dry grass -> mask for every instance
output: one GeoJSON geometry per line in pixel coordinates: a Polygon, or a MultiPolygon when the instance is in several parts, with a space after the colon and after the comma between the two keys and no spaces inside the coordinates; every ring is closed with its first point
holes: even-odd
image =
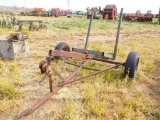
{"type": "MultiPolygon", "coordinates": [[[[133,80],[123,76],[123,68],[108,71],[91,77],[79,82],[66,86],[56,94],[46,103],[32,114],[21,119],[26,120],[30,119],[33,120],[39,119],[46,120],[52,119],[59,120],[76,120],[96,120],[109,119],[113,120],[120,119],[134,119],[138,120],[147,119],[160,119],[160,83],[159,85],[160,77],[160,46],[160,26],[157,25],[156,19],[153,23],[145,23],[129,22],[123,21],[118,51],[117,61],[125,61],[129,52],[134,50],[139,52],[140,56],[140,62],[137,77],[133,80]]],[[[44,81],[43,86],[39,86],[38,83],[41,77],[38,67],[39,62],[47,56],[49,49],[53,49],[59,42],[64,41],[68,43],[72,47],[83,48],[85,41],[87,30],[89,20],[85,19],[60,17],[59,18],[37,17],[19,17],[16,19],[42,19],[44,23],[49,27],[48,31],[43,30],[35,31],[28,31],[28,25],[25,24],[22,32],[28,34],[29,38],[28,39],[31,53],[30,57],[18,60],[11,60],[1,57],[0,62],[0,119],[7,120],[13,120],[19,113],[33,105],[49,91],[48,86],[48,80],[44,81]]],[[[104,51],[112,54],[117,30],[118,21],[98,20],[93,20],[93,25],[91,31],[90,41],[87,48],[94,50],[104,51]]],[[[94,67],[98,69],[105,69],[105,63],[102,63],[93,61],[88,67],[94,67]]],[[[2,28],[1,26],[0,31],[1,35],[9,35],[10,31],[15,31],[17,27],[14,29],[2,28]]],[[[72,66],[65,65],[66,72],[62,73],[65,77],[76,68],[72,66]]],[[[92,71],[84,70],[77,75],[80,76],[89,74],[92,71]]],[[[53,65],[58,71],[59,69],[58,65],[61,65],[61,61],[56,61],[53,65]]],[[[56,86],[57,77],[53,77],[56,86]]]]}

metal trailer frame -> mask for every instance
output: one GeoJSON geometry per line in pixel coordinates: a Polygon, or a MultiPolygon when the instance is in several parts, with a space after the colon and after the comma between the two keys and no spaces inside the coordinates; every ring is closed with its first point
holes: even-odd
{"type": "MultiPolygon", "coordinates": [[[[103,72],[111,69],[116,68],[120,66],[125,66],[126,63],[124,62],[118,62],[114,61],[116,57],[118,44],[118,41],[120,29],[122,18],[123,8],[121,8],[120,18],[119,21],[117,33],[116,41],[113,55],[109,54],[106,56],[104,56],[104,52],[95,51],[91,50],[87,50],[87,46],[89,37],[90,31],[91,26],[93,17],[93,11],[92,13],[92,17],[90,18],[89,29],[88,27],[88,32],[84,49],[72,48],[72,52],[65,51],[61,50],[50,50],[47,57],[46,56],[46,61],[42,60],[39,66],[40,69],[42,74],[45,73],[45,75],[39,83],[41,83],[46,77],[47,75],[49,78],[49,84],[50,92],[47,94],[34,105],[30,108],[24,111],[17,116],[18,119],[22,118],[24,116],[28,115],[32,113],[45,103],[47,101],[64,86],[71,83],[78,81],[103,72]],[[51,62],[57,57],[71,58],[75,58],[77,59],[82,58],[84,61],[84,63],[80,65],[78,65],[71,63],[67,63],[69,64],[77,66],[78,68],[67,77],[65,78],[62,77],[60,73],[53,68],[51,66],[51,62]],[[86,67],[92,60],[104,62],[111,64],[115,64],[103,70],[99,70],[86,67]],[[88,75],[84,76],[80,78],[72,79],[83,69],[87,69],[94,70],[96,71],[88,75]],[[52,74],[53,73],[58,76],[58,78],[62,81],[58,81],[58,84],[53,89],[51,73],[52,74]]],[[[138,66],[138,62],[137,64],[136,62],[137,68],[138,66]]],[[[138,60],[137,62],[140,60],[138,58],[138,60]]]]}

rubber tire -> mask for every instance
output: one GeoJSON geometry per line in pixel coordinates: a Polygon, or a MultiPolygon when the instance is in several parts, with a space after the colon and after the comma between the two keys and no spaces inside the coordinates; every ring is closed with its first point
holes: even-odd
{"type": "Polygon", "coordinates": [[[130,79],[131,78],[134,78],[136,75],[138,69],[139,59],[139,53],[134,51],[133,51],[129,53],[125,64],[124,75],[124,76],[128,75],[130,79]]]}
{"type": "MultiPolygon", "coordinates": [[[[67,43],[63,42],[61,42],[58,44],[57,45],[54,50],[60,50],[70,52],[70,47],[67,43]]],[[[60,57],[56,56],[53,58],[58,59],[63,59],[60,57]]]]}

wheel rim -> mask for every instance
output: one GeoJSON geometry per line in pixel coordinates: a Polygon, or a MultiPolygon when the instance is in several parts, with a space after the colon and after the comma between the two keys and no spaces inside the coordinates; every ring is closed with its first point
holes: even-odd
{"type": "Polygon", "coordinates": [[[67,47],[62,48],[63,51],[69,51],[69,48],[67,47]]]}

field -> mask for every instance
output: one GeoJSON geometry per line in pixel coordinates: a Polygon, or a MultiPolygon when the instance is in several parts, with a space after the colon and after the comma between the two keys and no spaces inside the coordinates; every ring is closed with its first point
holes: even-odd
{"type": "MultiPolygon", "coordinates": [[[[65,86],[46,103],[33,113],[22,118],[22,120],[101,120],[160,120],[160,25],[157,25],[157,18],[151,23],[147,22],[133,22],[123,21],[121,26],[120,37],[116,61],[125,62],[128,54],[132,51],[137,51],[140,55],[140,61],[137,75],[135,79],[130,79],[127,77],[123,77],[124,68],[123,67],[111,70],[69,85],[65,86]]],[[[85,18],[47,17],[38,17],[16,16],[18,20],[28,19],[43,20],[43,23],[48,26],[48,30],[28,31],[28,24],[24,25],[22,32],[28,35],[28,40],[30,48],[30,57],[17,60],[10,60],[6,58],[0,57],[0,120],[11,120],[16,119],[16,116],[26,109],[31,107],[33,105],[47,93],[49,92],[48,84],[48,80],[44,81],[41,86],[37,82],[43,77],[40,73],[39,66],[40,61],[45,59],[50,49],[54,49],[57,44],[63,41],[67,43],[72,47],[79,48],[84,48],[88,28],[89,20],[85,18]]],[[[118,24],[118,20],[93,20],[90,37],[89,38],[88,49],[103,51],[107,53],[112,53],[114,48],[118,24]]],[[[15,32],[19,26],[15,26],[15,28],[9,29],[0,27],[0,35],[9,35],[11,31],[15,32]]],[[[65,65],[63,76],[67,76],[72,71],[74,71],[75,67],[69,65],[65,65]]],[[[89,65],[99,69],[105,69],[105,63],[103,63],[94,61],[89,65]]],[[[52,64],[55,69],[59,70],[61,65],[62,61],[56,61],[52,64]]],[[[87,70],[82,70],[78,76],[88,75],[91,72],[87,70]]],[[[53,77],[54,86],[57,84],[57,77],[53,77]]]]}

